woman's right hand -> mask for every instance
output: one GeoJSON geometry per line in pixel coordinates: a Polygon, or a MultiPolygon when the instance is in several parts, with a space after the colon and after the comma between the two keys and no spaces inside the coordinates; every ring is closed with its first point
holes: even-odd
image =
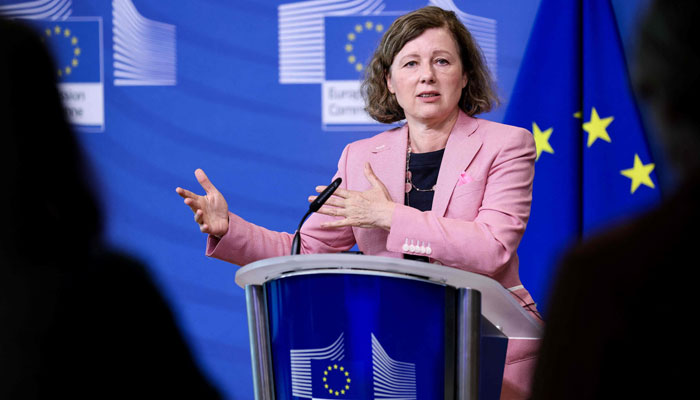
{"type": "Polygon", "coordinates": [[[223,236],[228,230],[229,219],[227,202],[223,196],[210,181],[202,169],[196,169],[195,175],[206,194],[201,196],[180,187],[176,188],[176,192],[184,199],[184,203],[189,206],[194,213],[194,220],[199,225],[200,231],[218,237],[223,236]]]}

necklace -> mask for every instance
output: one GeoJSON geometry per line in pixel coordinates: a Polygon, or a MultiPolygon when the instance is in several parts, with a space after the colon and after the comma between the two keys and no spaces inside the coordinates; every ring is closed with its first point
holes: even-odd
{"type": "Polygon", "coordinates": [[[409,168],[410,162],[411,150],[410,139],[409,135],[407,147],[406,164],[405,186],[405,190],[406,196],[408,201],[409,192],[413,189],[419,192],[430,192],[435,190],[435,184],[430,188],[426,189],[422,189],[415,186],[412,181],[412,174],[409,168]]]}

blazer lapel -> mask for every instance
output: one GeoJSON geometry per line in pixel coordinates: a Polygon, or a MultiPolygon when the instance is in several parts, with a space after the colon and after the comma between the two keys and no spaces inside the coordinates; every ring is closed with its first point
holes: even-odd
{"type": "Polygon", "coordinates": [[[374,172],[380,180],[386,187],[393,201],[400,204],[404,204],[405,186],[406,152],[408,136],[408,127],[405,125],[399,129],[384,136],[382,141],[377,141],[376,145],[370,150],[372,154],[370,158],[370,163],[374,172]]]}
{"type": "Polygon", "coordinates": [[[461,174],[469,165],[480,148],[482,144],[481,138],[477,135],[473,134],[478,127],[478,123],[477,119],[470,117],[461,111],[458,118],[448,139],[440,169],[433,199],[432,211],[440,216],[444,216],[447,206],[461,174]]]}

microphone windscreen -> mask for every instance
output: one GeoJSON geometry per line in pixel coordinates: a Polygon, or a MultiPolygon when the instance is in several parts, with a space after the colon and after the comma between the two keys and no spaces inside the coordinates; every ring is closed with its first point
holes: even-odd
{"type": "Polygon", "coordinates": [[[328,186],[324,189],[314,201],[310,204],[309,208],[312,212],[316,212],[323,205],[339,186],[342,180],[339,176],[328,186]]]}

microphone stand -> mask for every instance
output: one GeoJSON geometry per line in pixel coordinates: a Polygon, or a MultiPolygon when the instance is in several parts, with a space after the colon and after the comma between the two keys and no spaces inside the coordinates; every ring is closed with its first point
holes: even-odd
{"type": "Polygon", "coordinates": [[[303,223],[308,216],[312,213],[317,211],[328,199],[339,186],[342,180],[339,176],[309,205],[309,209],[303,217],[300,222],[293,238],[291,249],[291,255],[296,255],[300,253],[300,230],[303,223]]]}

